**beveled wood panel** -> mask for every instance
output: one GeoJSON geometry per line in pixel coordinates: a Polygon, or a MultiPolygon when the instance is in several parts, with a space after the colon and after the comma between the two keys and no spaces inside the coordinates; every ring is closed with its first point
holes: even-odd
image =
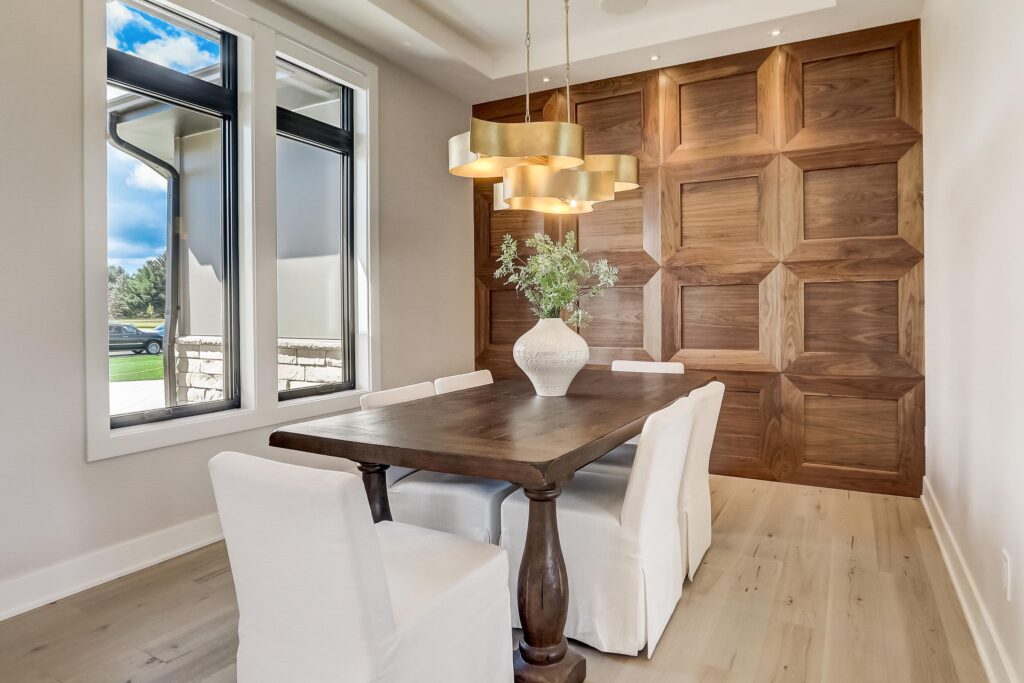
{"type": "Polygon", "coordinates": [[[686,349],[712,349],[757,350],[759,346],[759,291],[757,285],[747,284],[692,286],[683,287],[680,299],[682,347],[686,349]]]}
{"type": "Polygon", "coordinates": [[[644,288],[635,287],[615,287],[601,296],[585,300],[583,306],[592,317],[592,321],[579,332],[592,347],[644,348],[644,288]]]}
{"type": "Polygon", "coordinates": [[[539,397],[527,379],[509,379],[474,388],[370,410],[365,410],[298,423],[274,430],[269,441],[272,446],[349,459],[357,462],[391,465],[510,481],[535,489],[564,484],[575,471],[640,433],[647,416],[715,379],[713,374],[696,372],[679,375],[636,373],[615,373],[605,370],[583,370],[578,374],[565,397],[539,397]]]}
{"type": "Polygon", "coordinates": [[[610,97],[576,103],[575,118],[576,122],[584,127],[584,148],[587,154],[636,154],[643,149],[643,96],[639,91],[610,97]]]}
{"type": "Polygon", "coordinates": [[[808,240],[889,235],[898,234],[898,168],[896,163],[812,170],[804,173],[804,238],[808,240]]]}
{"type": "Polygon", "coordinates": [[[591,251],[641,251],[644,247],[644,207],[643,188],[617,193],[615,201],[598,203],[592,212],[578,216],[578,242],[580,250],[591,251]]]}
{"type": "Polygon", "coordinates": [[[490,290],[490,343],[500,345],[512,345],[521,336],[536,324],[536,318],[531,311],[529,301],[515,291],[510,289],[490,290]]]}
{"type": "Polygon", "coordinates": [[[898,438],[898,400],[809,395],[804,398],[804,462],[831,465],[842,467],[896,471],[899,461],[898,438]]]}
{"type": "Polygon", "coordinates": [[[898,322],[898,283],[894,281],[866,281],[862,282],[849,282],[807,283],[804,287],[804,351],[899,352],[898,322]]]}
{"type": "Polygon", "coordinates": [[[757,73],[751,72],[721,78],[680,84],[679,89],[679,137],[681,145],[694,147],[714,142],[755,134],[758,130],[758,94],[757,73]]]}
{"type": "MultiPolygon", "coordinates": [[[[727,393],[710,467],[717,473],[918,496],[923,472],[924,246],[919,23],[914,21],[804,41],[572,86],[572,113],[587,130],[587,151],[624,151],[641,146],[642,187],[575,219],[545,220],[544,231],[554,237],[576,227],[582,249],[621,268],[618,290],[589,305],[596,321],[582,333],[591,341],[591,366],[604,366],[616,359],[677,360],[690,370],[713,371],[727,383],[727,393]],[[822,441],[831,422],[852,433],[848,447],[829,454],[822,441]],[[861,406],[888,410],[872,442],[861,406]]],[[[478,365],[500,373],[516,372],[511,360],[511,327],[503,317],[502,344],[483,344],[492,327],[481,289],[501,287],[489,279],[494,260],[487,251],[477,266],[478,365]]],[[[551,90],[542,107],[545,116],[564,116],[564,91],[551,90]]],[[[489,213],[477,212],[477,241],[489,249],[492,232],[489,213]]],[[[477,107],[479,111],[507,115],[513,99],[477,107]]]]}
{"type": "Polygon", "coordinates": [[[696,247],[709,245],[730,244],[744,245],[759,244],[760,192],[758,178],[754,176],[682,184],[680,204],[682,209],[680,243],[681,247],[696,247]]]}
{"type": "Polygon", "coordinates": [[[892,48],[804,63],[803,80],[804,126],[812,126],[817,124],[886,119],[896,117],[895,55],[892,48]]]}
{"type": "MultiPolygon", "coordinates": [[[[510,234],[520,242],[537,234],[545,232],[544,220],[543,215],[532,211],[507,210],[496,212],[492,211],[490,219],[489,254],[495,258],[500,254],[502,241],[505,234],[510,234]]],[[[529,253],[525,248],[521,248],[524,253],[529,253]]]]}

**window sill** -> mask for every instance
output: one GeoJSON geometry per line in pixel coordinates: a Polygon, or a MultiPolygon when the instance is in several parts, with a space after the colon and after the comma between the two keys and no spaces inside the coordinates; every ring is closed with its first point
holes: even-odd
{"type": "Polygon", "coordinates": [[[248,431],[301,420],[312,419],[359,408],[359,397],[368,391],[363,388],[326,395],[291,399],[276,403],[269,409],[243,408],[143,425],[113,429],[107,428],[89,436],[87,459],[93,461],[169,447],[216,437],[248,431]]]}

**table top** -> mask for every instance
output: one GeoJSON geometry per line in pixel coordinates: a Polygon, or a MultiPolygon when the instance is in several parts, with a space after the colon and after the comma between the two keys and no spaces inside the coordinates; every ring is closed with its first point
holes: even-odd
{"type": "Polygon", "coordinates": [[[697,372],[680,375],[584,370],[577,376],[565,397],[539,397],[527,379],[500,380],[492,384],[384,407],[350,413],[298,423],[274,430],[269,441],[271,446],[347,458],[358,462],[377,463],[511,481],[535,489],[563,483],[577,470],[641,432],[645,417],[714,379],[713,374],[697,372]]]}

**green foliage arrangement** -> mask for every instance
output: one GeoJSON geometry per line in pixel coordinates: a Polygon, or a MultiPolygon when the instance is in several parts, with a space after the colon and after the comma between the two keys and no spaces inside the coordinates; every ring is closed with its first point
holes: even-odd
{"type": "Polygon", "coordinates": [[[496,278],[505,278],[505,283],[512,285],[530,301],[532,312],[540,318],[559,318],[563,311],[569,313],[568,324],[581,327],[589,322],[590,316],[581,306],[581,299],[596,296],[606,289],[615,285],[618,279],[618,270],[602,258],[590,264],[576,248],[575,232],[568,232],[563,241],[556,242],[546,235],[537,234],[523,241],[525,246],[536,251],[524,260],[518,253],[518,243],[509,233],[504,236],[498,261],[500,266],[495,273],[496,278]]]}

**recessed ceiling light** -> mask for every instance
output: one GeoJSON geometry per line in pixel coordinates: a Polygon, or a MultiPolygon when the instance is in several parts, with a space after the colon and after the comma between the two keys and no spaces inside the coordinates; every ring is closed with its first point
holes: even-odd
{"type": "Polygon", "coordinates": [[[779,29],[774,29],[776,30],[772,30],[770,35],[773,37],[776,37],[780,35],[782,31],[779,29]]]}
{"type": "Polygon", "coordinates": [[[547,83],[551,81],[550,77],[543,77],[542,81],[545,83],[547,83]]]}
{"type": "Polygon", "coordinates": [[[658,61],[660,58],[660,56],[656,54],[650,56],[650,61],[658,61]]]}
{"type": "Polygon", "coordinates": [[[413,44],[409,41],[402,41],[402,44],[405,46],[410,46],[413,44]]]}

